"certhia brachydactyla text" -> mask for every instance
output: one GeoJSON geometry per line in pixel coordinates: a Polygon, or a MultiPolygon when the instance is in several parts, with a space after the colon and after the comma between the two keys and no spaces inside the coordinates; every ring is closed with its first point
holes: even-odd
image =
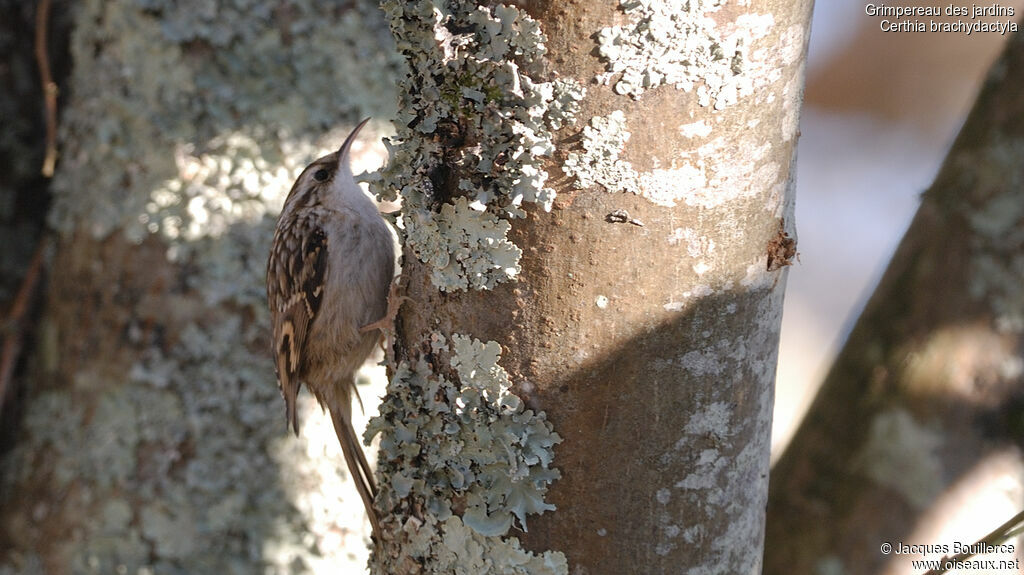
{"type": "Polygon", "coordinates": [[[285,202],[275,232],[267,269],[267,290],[273,328],[273,351],[279,384],[285,401],[288,424],[298,433],[295,400],[302,382],[330,413],[348,467],[368,513],[374,535],[380,541],[379,523],[373,504],[377,492],[374,478],[352,424],[352,396],[356,393],[354,375],[379,341],[379,334],[366,326],[378,324],[388,311],[388,297],[394,271],[394,251],[392,235],[373,202],[355,183],[348,158],[352,141],[368,119],[357,125],[338,151],[315,160],[300,174],[285,202]]]}

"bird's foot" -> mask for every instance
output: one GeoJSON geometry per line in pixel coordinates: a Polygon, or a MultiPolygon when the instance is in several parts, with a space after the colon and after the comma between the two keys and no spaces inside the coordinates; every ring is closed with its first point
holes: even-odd
{"type": "Polygon", "coordinates": [[[385,316],[380,319],[369,324],[365,325],[360,328],[360,333],[368,333],[376,330],[380,330],[386,332],[393,332],[395,320],[404,301],[413,301],[409,297],[400,294],[401,286],[401,276],[392,281],[387,299],[387,310],[385,316]]]}
{"type": "Polygon", "coordinates": [[[400,293],[402,289],[401,282],[402,276],[400,276],[392,281],[387,299],[387,310],[385,316],[378,320],[364,326],[360,327],[360,333],[367,333],[377,330],[384,332],[385,336],[385,352],[387,361],[389,365],[394,365],[393,348],[395,329],[395,321],[402,305],[406,301],[413,301],[412,299],[400,293]]]}

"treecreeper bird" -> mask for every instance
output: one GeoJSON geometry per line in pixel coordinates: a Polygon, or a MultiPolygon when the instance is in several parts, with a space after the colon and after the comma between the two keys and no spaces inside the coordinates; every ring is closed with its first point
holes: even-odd
{"type": "Polygon", "coordinates": [[[273,351],[278,380],[286,406],[287,422],[297,434],[296,397],[303,382],[323,407],[329,410],[345,459],[368,514],[375,538],[380,541],[379,521],[373,503],[378,488],[352,423],[352,397],[356,393],[354,376],[381,337],[375,329],[392,316],[389,306],[389,291],[394,273],[394,247],[391,232],[369,197],[356,185],[349,163],[350,145],[368,118],[354,129],[338,151],[320,158],[305,168],[289,192],[275,231],[267,271],[267,290],[273,328],[273,351]]]}

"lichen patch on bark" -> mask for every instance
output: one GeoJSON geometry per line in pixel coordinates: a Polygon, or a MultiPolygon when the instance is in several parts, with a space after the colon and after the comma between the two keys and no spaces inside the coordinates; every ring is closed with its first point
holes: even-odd
{"type": "Polygon", "coordinates": [[[599,82],[612,85],[616,93],[640,99],[645,91],[667,84],[688,92],[696,90],[699,104],[720,110],[737,102],[771,79],[759,71],[763,56],[753,50],[753,43],[766,36],[774,24],[774,18],[769,14],[743,14],[730,23],[719,23],[721,10],[727,4],[727,0],[692,0],[683,4],[666,0],[620,0],[620,7],[629,19],[629,24],[604,28],[598,34],[599,53],[607,63],[606,72],[597,78],[599,82]]]}
{"type": "Polygon", "coordinates": [[[424,360],[400,364],[389,386],[378,416],[371,421],[365,438],[381,435],[378,468],[383,479],[379,500],[386,510],[384,525],[402,518],[403,524],[390,526],[388,535],[399,539],[388,543],[372,565],[382,573],[403,573],[410,562],[424,565],[425,573],[463,573],[480,572],[564,575],[567,571],[564,555],[554,550],[536,554],[521,549],[518,540],[508,533],[515,527],[526,530],[528,516],[555,510],[544,498],[549,484],[560,476],[552,466],[554,445],[561,441],[544,414],[526,408],[522,400],[510,390],[509,374],[499,365],[501,347],[495,341],[484,342],[459,334],[452,335],[450,344],[441,334],[434,334],[431,345],[434,358],[447,357],[452,373],[449,377],[432,372],[424,360]]]}
{"type": "Polygon", "coordinates": [[[396,136],[388,145],[392,157],[373,187],[383,199],[403,198],[403,215],[399,223],[405,244],[417,258],[431,267],[431,282],[444,292],[491,288],[517,277],[521,251],[508,240],[508,220],[524,216],[522,202],[534,202],[549,211],[555,196],[542,162],[554,152],[553,131],[572,121],[585,90],[577,82],[545,75],[543,61],[546,52],[544,35],[536,21],[516,7],[501,4],[489,7],[467,2],[402,2],[387,0],[382,4],[396,41],[408,64],[408,72],[402,84],[396,136]]]}

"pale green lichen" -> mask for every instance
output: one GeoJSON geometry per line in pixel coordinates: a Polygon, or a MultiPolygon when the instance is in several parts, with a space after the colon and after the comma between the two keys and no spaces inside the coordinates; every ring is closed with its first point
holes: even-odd
{"type": "Polygon", "coordinates": [[[655,168],[642,172],[637,171],[631,163],[620,158],[630,135],[625,114],[617,109],[607,116],[594,116],[582,134],[582,152],[570,152],[562,168],[568,176],[575,178],[574,187],[581,189],[599,185],[610,192],[627,192],[637,194],[660,206],[673,207],[680,203],[700,208],[714,208],[732,201],[754,197],[767,183],[779,179],[780,165],[769,158],[770,144],[752,133],[733,138],[716,138],[706,142],[694,151],[682,153],[677,157],[670,158],[672,168],[655,168]],[[723,157],[731,158],[727,163],[714,160],[723,157]]]}
{"type": "Polygon", "coordinates": [[[437,286],[444,286],[446,290],[465,289],[471,287],[491,287],[496,273],[508,278],[515,278],[519,272],[520,249],[506,238],[512,224],[490,212],[474,208],[463,196],[441,207],[437,214],[426,210],[411,211],[403,217],[406,243],[416,245],[424,262],[430,264],[431,281],[437,286]]]}
{"type": "Polygon", "coordinates": [[[575,187],[582,189],[596,185],[600,185],[609,191],[621,191],[640,194],[640,177],[629,162],[622,161],[619,156],[630,136],[626,128],[626,117],[620,109],[605,117],[596,116],[592,118],[589,125],[584,128],[582,144],[585,153],[570,152],[562,167],[567,176],[576,178],[575,187]]]}
{"type": "Polygon", "coordinates": [[[688,0],[682,3],[670,0],[620,0],[619,6],[630,18],[629,25],[607,27],[598,33],[599,54],[607,63],[606,72],[597,78],[600,82],[613,85],[616,93],[639,99],[644,92],[662,85],[671,85],[688,92],[696,88],[699,104],[703,106],[714,104],[715,109],[722,109],[753,93],[759,82],[765,80],[758,75],[760,66],[752,50],[753,42],[767,35],[774,21],[771,15],[744,14],[731,23],[729,34],[722,31],[725,26],[716,22],[728,0],[688,0]]]}
{"type": "Polygon", "coordinates": [[[574,187],[581,189],[599,185],[610,192],[626,192],[641,195],[658,205],[672,207],[681,199],[691,204],[696,191],[704,187],[707,180],[705,172],[686,163],[675,169],[656,169],[643,173],[637,172],[630,163],[619,158],[630,136],[623,111],[617,110],[605,117],[597,116],[592,118],[589,126],[584,128],[582,142],[583,152],[570,152],[563,166],[566,175],[575,178],[574,187]]]}
{"type": "Polygon", "coordinates": [[[533,202],[549,210],[555,197],[542,161],[553,152],[552,132],[573,119],[584,89],[573,81],[543,76],[544,37],[537,22],[515,7],[503,5],[488,7],[466,2],[403,1],[385,0],[382,4],[400,51],[405,55],[409,71],[401,89],[395,143],[389,143],[390,161],[372,188],[384,199],[403,198],[404,242],[420,260],[433,266],[432,281],[440,290],[487,289],[516,277],[520,253],[507,242],[508,227],[495,222],[523,216],[522,202],[533,202]],[[434,239],[435,231],[453,230],[464,237],[455,241],[434,239]],[[446,249],[456,243],[464,255],[451,260],[446,249]],[[455,210],[443,208],[457,198],[465,200],[455,210]]]}
{"type": "Polygon", "coordinates": [[[381,573],[409,558],[424,565],[426,573],[567,573],[563,554],[549,551],[538,556],[521,549],[515,537],[506,537],[513,525],[526,530],[528,515],[555,509],[543,500],[549,484],[560,475],[551,465],[554,445],[561,440],[543,414],[526,409],[522,401],[510,391],[508,374],[499,366],[500,345],[456,334],[448,341],[438,334],[433,341],[433,355],[447,357],[455,373],[448,377],[434,373],[422,358],[415,364],[401,363],[392,379],[379,416],[369,423],[366,439],[381,435],[378,469],[383,480],[378,501],[389,515],[408,518],[398,530],[403,538],[400,557],[379,558],[381,573]]]}
{"type": "Polygon", "coordinates": [[[467,526],[456,516],[442,522],[430,517],[427,522],[416,530],[422,532],[440,535],[440,542],[433,539],[411,538],[420,544],[411,550],[409,556],[430,557],[424,566],[426,572],[453,575],[565,575],[569,572],[567,562],[563,554],[549,552],[538,555],[523,549],[516,538],[498,540],[493,537],[485,537],[467,526]]]}

